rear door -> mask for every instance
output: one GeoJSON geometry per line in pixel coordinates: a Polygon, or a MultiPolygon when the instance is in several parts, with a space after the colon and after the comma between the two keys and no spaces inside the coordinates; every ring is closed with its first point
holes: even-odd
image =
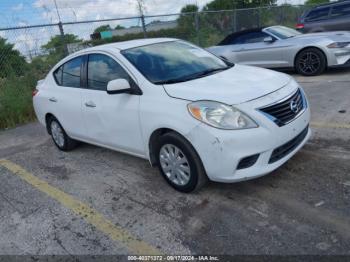
{"type": "Polygon", "coordinates": [[[232,50],[235,54],[238,63],[257,66],[268,67],[279,67],[284,65],[283,58],[281,50],[282,46],[280,40],[273,39],[277,41],[269,42],[264,42],[264,39],[271,36],[264,32],[250,32],[243,35],[237,37],[234,41],[234,49],[232,50]]]}
{"type": "Polygon", "coordinates": [[[101,53],[95,53],[87,55],[86,67],[86,83],[87,87],[84,91],[82,97],[82,114],[88,136],[88,140],[98,144],[124,151],[140,155],[144,154],[144,147],[141,135],[139,116],[139,107],[140,95],[135,95],[122,93],[120,94],[107,94],[107,87],[108,82],[115,79],[127,79],[131,85],[135,84],[134,80],[130,77],[126,70],[112,57],[107,54],[101,53]]]}
{"type": "Polygon", "coordinates": [[[58,120],[70,137],[79,138],[84,137],[85,133],[84,125],[82,121],[81,108],[82,91],[81,74],[83,57],[79,56],[68,61],[62,65],[53,72],[54,82],[55,82],[50,91],[47,98],[48,102],[48,112],[53,114],[58,120]]]}
{"type": "Polygon", "coordinates": [[[332,7],[330,18],[330,23],[329,27],[331,27],[333,31],[334,30],[350,30],[350,3],[343,3],[345,4],[340,4],[332,7]]]}

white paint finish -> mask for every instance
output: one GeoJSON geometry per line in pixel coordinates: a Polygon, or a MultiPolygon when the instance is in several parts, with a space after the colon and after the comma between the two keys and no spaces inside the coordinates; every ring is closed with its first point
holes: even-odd
{"type": "Polygon", "coordinates": [[[83,90],[83,99],[82,113],[87,132],[87,139],[93,142],[111,147],[115,147],[132,152],[136,154],[142,154],[144,149],[139,123],[139,104],[140,96],[125,94],[118,94],[110,95],[103,91],[93,90],[83,90]],[[91,101],[97,106],[94,107],[89,107],[84,104],[91,101]]]}
{"type": "Polygon", "coordinates": [[[289,76],[269,70],[254,67],[239,65],[235,65],[234,67],[228,70],[202,78],[196,79],[192,81],[177,84],[165,85],[165,89],[170,96],[193,101],[198,100],[212,100],[222,102],[230,105],[242,103],[265,95],[275,91],[286,85],[291,79],[289,76]]]}
{"type": "Polygon", "coordinates": [[[73,137],[77,137],[84,136],[85,130],[82,120],[81,109],[81,103],[82,89],[60,86],[56,84],[52,76],[49,74],[47,78],[40,85],[38,94],[34,98],[34,108],[38,118],[41,123],[45,125],[45,116],[47,113],[51,113],[59,119],[61,124],[67,133],[68,134],[73,137]]]}

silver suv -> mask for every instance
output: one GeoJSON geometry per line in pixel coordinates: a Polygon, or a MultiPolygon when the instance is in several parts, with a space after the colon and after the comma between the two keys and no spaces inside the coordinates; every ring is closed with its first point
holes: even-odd
{"type": "Polygon", "coordinates": [[[350,31],[350,0],[345,0],[318,6],[304,13],[299,20],[298,24],[296,25],[296,29],[306,33],[311,32],[337,31],[345,30],[346,31],[350,31]]]}

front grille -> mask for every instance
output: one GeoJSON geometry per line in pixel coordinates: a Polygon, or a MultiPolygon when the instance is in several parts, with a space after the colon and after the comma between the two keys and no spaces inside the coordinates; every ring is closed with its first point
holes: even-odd
{"type": "Polygon", "coordinates": [[[238,165],[237,167],[238,171],[239,169],[243,169],[253,166],[256,162],[259,156],[259,154],[255,154],[257,155],[252,155],[244,158],[242,159],[241,160],[238,165]]]}
{"type": "Polygon", "coordinates": [[[307,126],[301,133],[291,140],[290,141],[275,149],[274,150],[271,155],[269,162],[269,164],[273,163],[281,159],[290,153],[296,148],[297,148],[299,144],[303,141],[306,136],[307,135],[309,126],[307,126]]]}
{"type": "Polygon", "coordinates": [[[267,107],[261,108],[259,110],[276,123],[280,127],[285,125],[290,122],[294,119],[304,111],[306,104],[302,93],[299,88],[295,93],[286,99],[282,101],[267,107]]]}

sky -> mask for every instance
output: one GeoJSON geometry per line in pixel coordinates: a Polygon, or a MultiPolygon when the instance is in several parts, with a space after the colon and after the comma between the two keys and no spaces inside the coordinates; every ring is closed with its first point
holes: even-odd
{"type": "MultiPolygon", "coordinates": [[[[138,16],[137,0],[56,0],[61,21],[68,22],[105,19],[138,16]]],[[[59,21],[57,12],[55,7],[54,0],[0,0],[0,28],[19,27],[30,25],[36,25],[57,23],[59,21]]],[[[56,26],[49,27],[3,31],[0,30],[0,37],[4,37],[10,42],[15,44],[15,48],[20,50],[26,57],[37,54],[34,52],[40,51],[40,47],[49,41],[51,37],[59,34],[59,28],[56,26]]],[[[159,14],[179,12],[184,5],[189,4],[197,4],[201,7],[211,0],[144,0],[145,6],[145,14],[159,14]]],[[[89,39],[90,35],[96,27],[106,24],[106,21],[101,23],[94,23],[64,26],[64,33],[72,33],[84,39],[89,39]]],[[[140,19],[127,20],[110,22],[109,24],[114,27],[119,24],[127,27],[129,26],[140,25],[140,19]]],[[[169,21],[177,17],[168,17],[169,21]]]]}
{"type": "MultiPolygon", "coordinates": [[[[137,4],[137,0],[56,0],[60,17],[63,22],[71,22],[89,20],[130,17],[138,15],[137,4]]],[[[32,25],[49,24],[58,22],[58,15],[55,7],[54,0],[0,0],[0,28],[17,27],[32,25]]],[[[5,37],[10,42],[15,44],[15,47],[27,56],[33,52],[40,49],[41,46],[49,41],[51,37],[59,34],[59,30],[57,26],[50,27],[4,31],[0,31],[0,37],[5,37]]],[[[188,4],[195,4],[201,7],[213,0],[143,0],[145,8],[145,15],[152,15],[174,13],[178,13],[182,7],[188,4]]],[[[64,26],[64,32],[76,34],[81,38],[88,39],[95,28],[106,23],[106,21],[101,23],[95,23],[64,26]]],[[[140,25],[140,19],[127,20],[110,22],[109,24],[114,27],[119,24],[125,26],[140,25]]],[[[303,4],[304,0],[278,0],[278,3],[303,4]]],[[[160,18],[160,20],[174,20],[177,16],[160,18]]]]}
{"type": "MultiPolygon", "coordinates": [[[[76,21],[109,18],[134,16],[137,15],[137,9],[136,0],[56,0],[62,21],[76,21]]],[[[54,4],[54,0],[0,0],[0,7],[2,15],[0,17],[0,28],[18,26],[48,23],[58,23],[58,16],[54,4]]],[[[146,14],[159,14],[179,12],[182,7],[187,4],[197,4],[201,7],[211,0],[144,0],[146,14]]]]}
{"type": "MultiPolygon", "coordinates": [[[[62,21],[76,21],[96,19],[124,17],[133,16],[137,15],[136,0],[56,0],[62,21]]],[[[54,4],[54,0],[0,0],[0,9],[2,14],[0,17],[0,28],[16,26],[20,26],[37,24],[58,23],[58,16],[54,4]]],[[[144,0],[145,6],[145,12],[150,15],[159,14],[174,13],[179,12],[182,7],[187,4],[195,4],[203,6],[212,0],[144,0]]],[[[302,4],[305,0],[278,0],[280,3],[285,2],[297,4],[302,4]]]]}

